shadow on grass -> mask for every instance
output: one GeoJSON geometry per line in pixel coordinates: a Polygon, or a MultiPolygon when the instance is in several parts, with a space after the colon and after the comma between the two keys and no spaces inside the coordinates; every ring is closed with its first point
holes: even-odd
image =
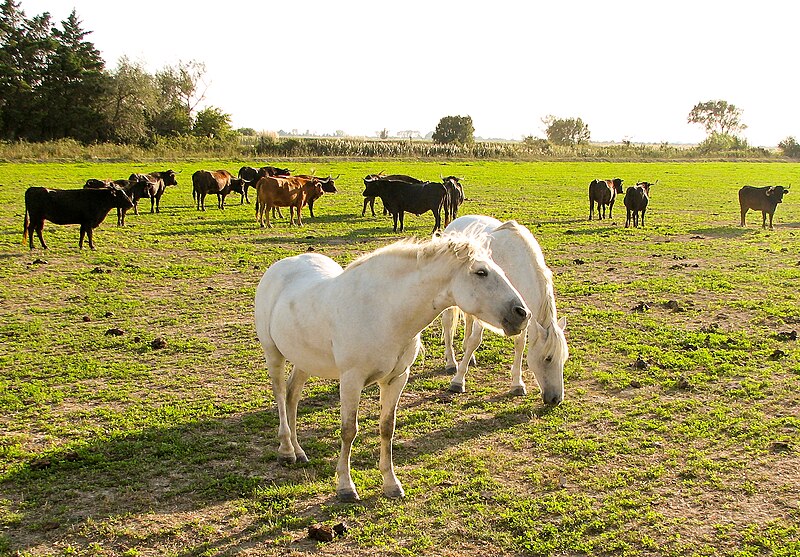
{"type": "MultiPolygon", "coordinates": [[[[306,390],[299,407],[300,439],[312,462],[287,468],[277,464],[277,412],[272,408],[221,418],[203,418],[173,427],[152,428],[133,434],[95,441],[82,447],[53,451],[26,462],[0,484],[7,511],[20,517],[4,530],[11,550],[23,552],[69,538],[70,544],[89,544],[91,540],[72,536],[69,532],[82,531],[82,525],[127,516],[135,523],[137,515],[189,513],[238,499],[251,498],[258,487],[308,484],[309,489],[321,491],[314,498],[325,497],[333,482],[339,447],[337,411],[328,419],[310,420],[310,415],[338,408],[338,382],[325,383],[306,390]],[[322,487],[310,485],[322,479],[322,487]]],[[[546,414],[551,409],[529,402],[511,407],[486,417],[452,425],[413,438],[397,447],[395,464],[407,464],[494,431],[507,429],[530,420],[532,414],[546,414]]],[[[239,547],[265,541],[286,529],[286,525],[276,524],[251,512],[255,523],[221,539],[188,547],[179,555],[198,555],[210,549],[233,545],[239,547]]],[[[377,469],[376,438],[369,427],[360,433],[354,446],[354,469],[377,469]]],[[[454,397],[445,389],[416,391],[417,401],[408,405],[401,401],[397,430],[404,428],[403,409],[428,404],[449,404],[454,397]]],[[[326,520],[335,501],[332,489],[329,498],[311,514],[303,513],[294,520],[326,520]]],[[[421,373],[412,374],[412,380],[444,376],[442,367],[430,366],[421,373]]],[[[511,398],[504,394],[490,397],[489,403],[511,398]]],[[[370,404],[377,404],[377,394],[373,389],[370,404]]],[[[141,537],[131,540],[132,545],[141,545],[141,537]]],[[[294,523],[292,529],[302,528],[308,524],[294,523]]],[[[371,409],[368,420],[378,419],[371,409]]]]}

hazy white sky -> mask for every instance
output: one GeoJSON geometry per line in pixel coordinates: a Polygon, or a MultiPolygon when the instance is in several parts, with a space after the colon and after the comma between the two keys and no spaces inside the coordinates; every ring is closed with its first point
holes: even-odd
{"type": "Polygon", "coordinates": [[[55,22],[63,21],[74,7],[91,39],[111,69],[121,56],[142,62],[151,73],[182,60],[204,62],[208,87],[205,102],[231,114],[233,126],[332,133],[338,129],[352,135],[372,135],[385,127],[392,133],[402,130],[432,131],[443,115],[471,115],[478,136],[519,139],[526,135],[543,136],[542,116],[582,117],[595,141],[696,142],[704,138],[702,127],[685,122],[695,103],[721,98],[743,109],[744,135],[752,145],[771,146],[790,135],[800,138],[799,76],[796,61],[800,1],[690,0],[651,1],[593,0],[530,1],[412,0],[388,3],[377,0],[228,0],[218,1],[135,0],[20,0],[27,17],[50,11],[55,22]]]}

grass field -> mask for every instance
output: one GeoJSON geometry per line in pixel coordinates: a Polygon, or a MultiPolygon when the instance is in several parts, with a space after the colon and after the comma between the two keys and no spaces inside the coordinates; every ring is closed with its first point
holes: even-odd
{"type": "Polygon", "coordinates": [[[736,191],[743,185],[798,184],[799,163],[458,163],[282,161],[296,172],[341,175],[338,194],[320,198],[304,227],[257,228],[251,207],[229,196],[227,210],[194,210],[190,174],[198,168],[237,170],[241,162],[205,161],[192,163],[0,164],[0,555],[310,555],[797,556],[800,552],[800,352],[790,333],[800,325],[800,190],[787,196],[776,212],[774,232],[760,229],[760,213],[740,229],[736,191]],[[345,265],[360,254],[407,235],[427,236],[433,216],[407,216],[405,235],[391,233],[391,217],[360,217],[362,177],[378,170],[438,180],[439,174],[463,176],[467,199],[461,211],[515,219],[533,230],[554,273],[559,314],[566,316],[570,356],[565,369],[566,400],[557,408],[544,407],[530,375],[528,397],[508,396],[511,341],[487,333],[461,396],[448,393],[438,321],[423,332],[426,353],[416,361],[398,410],[394,461],[408,497],[397,502],[380,496],[377,388],[364,390],[352,474],[364,502],[353,506],[335,501],[334,471],[339,442],[338,391],[336,383],[310,380],[300,404],[300,438],[311,462],[286,469],[277,465],[277,417],[252,318],[254,290],[264,269],[277,259],[314,249],[345,265]],[[87,178],[116,178],[170,167],[179,172],[179,186],[167,190],[160,214],[128,215],[126,228],[116,228],[113,213],[95,233],[96,252],[77,250],[78,227],[45,224],[48,252],[22,246],[23,194],[27,186],[80,187],[87,178]],[[611,220],[587,222],[589,180],[616,177],[655,182],[646,229],[625,229],[621,199],[611,220]],[[309,524],[347,524],[347,534],[327,544],[307,539],[309,524]]]}

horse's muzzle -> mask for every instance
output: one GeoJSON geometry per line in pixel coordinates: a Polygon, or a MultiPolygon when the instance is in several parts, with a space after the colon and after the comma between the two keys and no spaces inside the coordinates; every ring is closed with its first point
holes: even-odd
{"type": "Polygon", "coordinates": [[[508,315],[503,322],[503,327],[504,333],[508,336],[513,336],[519,334],[526,327],[531,316],[530,311],[523,305],[514,304],[511,309],[508,315]]]}

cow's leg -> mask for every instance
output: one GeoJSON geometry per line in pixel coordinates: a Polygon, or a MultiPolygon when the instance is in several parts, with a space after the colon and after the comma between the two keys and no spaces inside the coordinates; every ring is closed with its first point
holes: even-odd
{"type": "Polygon", "coordinates": [[[744,227],[745,225],[745,217],[748,210],[748,208],[743,206],[742,206],[740,210],[741,210],[741,217],[740,226],[744,227]]]}
{"type": "Polygon", "coordinates": [[[350,471],[350,460],[353,441],[358,431],[358,423],[357,418],[359,401],[364,385],[364,380],[360,372],[356,370],[348,370],[342,373],[340,384],[341,424],[341,447],[340,454],[337,464],[337,473],[338,479],[336,492],[340,500],[347,502],[358,501],[359,497],[352,479],[350,471]]]}
{"type": "Polygon", "coordinates": [[[643,208],[641,212],[641,227],[644,228],[645,224],[645,216],[646,208],[643,208]]]}
{"type": "MultiPolygon", "coordinates": [[[[587,220],[593,220],[594,204],[593,200],[590,199],[589,204],[589,219],[587,220]]],[[[599,207],[598,209],[598,214],[599,212],[599,207]]]]}
{"type": "Polygon", "coordinates": [[[457,367],[456,373],[451,380],[449,390],[453,392],[460,393],[465,392],[465,377],[475,351],[482,341],[483,330],[483,326],[478,320],[470,319],[467,315],[467,324],[465,324],[465,331],[464,348],[462,358],[457,367]],[[473,321],[470,326],[469,321],[473,321]]]}
{"type": "Polygon", "coordinates": [[[290,375],[288,380],[286,401],[287,409],[287,420],[290,432],[290,438],[293,448],[296,461],[303,463],[308,462],[308,458],[299,444],[297,437],[297,426],[296,424],[298,404],[302,390],[310,374],[295,367],[290,375]]]}
{"type": "Polygon", "coordinates": [[[43,234],[44,218],[41,221],[35,224],[31,223],[31,226],[29,234],[30,242],[30,249],[33,249],[33,234],[34,228],[38,238],[43,249],[48,249],[48,248],[43,238],[43,234]]]}
{"type": "Polygon", "coordinates": [[[767,213],[766,211],[762,211],[762,229],[766,229],[766,223],[767,213]]]}
{"type": "Polygon", "coordinates": [[[522,378],[522,363],[527,335],[527,328],[514,337],[514,358],[511,370],[511,394],[518,396],[522,396],[527,394],[526,386],[522,378]]]}
{"type": "Polygon", "coordinates": [[[392,213],[393,221],[393,232],[397,232],[398,225],[399,215],[398,213],[392,213]]]}
{"type": "Polygon", "coordinates": [[[770,212],[768,213],[769,217],[769,228],[770,230],[774,230],[773,223],[773,218],[774,212],[770,212]]]}
{"type": "Polygon", "coordinates": [[[396,411],[398,402],[403,389],[407,382],[410,370],[406,369],[403,373],[385,382],[379,382],[381,411],[380,412],[380,434],[381,440],[379,466],[383,479],[382,490],[385,496],[392,498],[404,497],[404,491],[394,471],[392,455],[392,444],[396,423],[396,411]]]}
{"type": "Polygon", "coordinates": [[[399,227],[400,232],[403,232],[404,230],[404,211],[401,210],[399,213],[399,217],[400,229],[399,227]]]}
{"type": "Polygon", "coordinates": [[[454,342],[455,330],[458,323],[459,309],[456,307],[451,307],[444,310],[441,315],[442,321],[445,357],[445,373],[450,374],[456,372],[457,366],[457,362],[455,358],[454,342]]]}
{"type": "MultiPolygon", "coordinates": [[[[273,208],[272,206],[267,206],[264,203],[264,207],[262,208],[262,212],[265,208],[266,216],[267,229],[268,228],[272,228],[273,226],[270,220],[270,213],[273,208]]],[[[263,223],[262,226],[263,228],[263,223]]]]}
{"type": "Polygon", "coordinates": [[[313,200],[310,200],[308,203],[310,213],[310,217],[312,218],[316,218],[315,217],[313,210],[313,200]]]}
{"type": "Polygon", "coordinates": [[[613,198],[609,205],[608,217],[609,219],[613,218],[613,211],[614,201],[613,198]]]}
{"type": "Polygon", "coordinates": [[[625,228],[629,228],[630,224],[631,226],[632,218],[633,218],[631,213],[632,213],[630,209],[626,209],[626,219],[625,228]]]}
{"type": "Polygon", "coordinates": [[[364,197],[362,211],[362,215],[360,216],[364,217],[366,213],[366,211],[368,204],[369,201],[367,197],[364,197]]]}

